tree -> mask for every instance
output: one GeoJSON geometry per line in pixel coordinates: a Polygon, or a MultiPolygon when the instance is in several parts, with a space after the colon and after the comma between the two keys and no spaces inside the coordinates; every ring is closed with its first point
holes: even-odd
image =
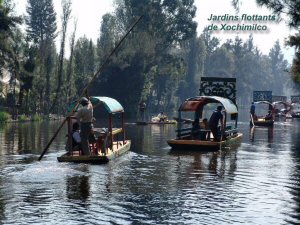
{"type": "Polygon", "coordinates": [[[269,55],[271,62],[271,66],[273,77],[273,88],[274,92],[278,94],[278,95],[282,95],[284,91],[284,87],[283,84],[287,83],[288,79],[287,72],[287,64],[288,64],[286,60],[284,60],[284,56],[283,56],[279,42],[279,40],[277,40],[274,45],[273,48],[270,49],[269,55]]]}
{"type": "Polygon", "coordinates": [[[67,67],[66,76],[66,80],[69,82],[66,82],[66,98],[68,102],[70,99],[74,94],[74,74],[73,76],[74,70],[73,65],[74,57],[74,53],[75,39],[77,27],[77,18],[74,22],[74,29],[70,39],[70,53],[69,62],[67,67]]]}
{"type": "MultiPolygon", "coordinates": [[[[11,47],[11,41],[14,37],[13,38],[14,32],[14,30],[18,24],[20,24],[22,21],[21,17],[15,16],[12,15],[13,10],[13,6],[6,1],[3,3],[1,0],[0,5],[0,67],[4,67],[6,63],[14,61],[14,60],[16,56],[15,56],[11,47]]],[[[2,70],[0,70],[0,75],[2,74],[2,70]]]]}
{"type": "Polygon", "coordinates": [[[36,61],[35,74],[33,83],[35,90],[31,93],[37,96],[31,96],[34,98],[38,98],[39,102],[36,107],[40,113],[42,111],[47,114],[49,112],[50,94],[51,93],[50,78],[53,72],[55,52],[55,48],[54,41],[56,37],[56,15],[53,4],[52,0],[28,0],[27,10],[28,16],[24,19],[26,19],[27,28],[26,29],[29,40],[33,42],[33,45],[37,46],[38,50],[38,56],[36,57],[37,63],[36,61]]]}
{"type": "Polygon", "coordinates": [[[67,30],[68,23],[71,15],[71,1],[69,0],[63,0],[62,3],[62,14],[61,18],[62,22],[62,34],[60,50],[58,66],[57,81],[57,86],[54,99],[50,110],[51,113],[56,105],[57,106],[58,95],[59,96],[61,96],[61,92],[60,91],[63,84],[62,85],[63,77],[63,70],[64,60],[65,46],[65,42],[67,30]]]}
{"type": "MultiPolygon", "coordinates": [[[[256,0],[257,4],[261,6],[265,6],[270,9],[276,14],[279,16],[283,14],[287,16],[288,20],[288,26],[297,30],[299,30],[300,24],[300,4],[299,0],[288,0],[290,1],[284,0],[256,0]]],[[[295,56],[293,60],[291,71],[292,78],[296,83],[300,84],[300,33],[297,34],[289,36],[287,42],[286,40],[286,44],[292,47],[295,47],[296,51],[295,56]]],[[[238,10],[238,5],[241,0],[232,0],[232,3],[234,7],[238,10]]]]}

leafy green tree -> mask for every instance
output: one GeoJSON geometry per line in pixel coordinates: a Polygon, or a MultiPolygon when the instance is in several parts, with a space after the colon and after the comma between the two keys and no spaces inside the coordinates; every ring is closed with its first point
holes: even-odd
{"type": "Polygon", "coordinates": [[[103,59],[108,55],[113,48],[117,40],[116,41],[117,36],[116,31],[116,19],[113,15],[109,14],[106,14],[102,16],[102,20],[100,28],[100,34],[98,39],[97,40],[97,55],[99,59],[99,64],[100,66],[103,59]]]}
{"type": "Polygon", "coordinates": [[[53,1],[51,0],[28,0],[26,21],[27,27],[26,29],[28,37],[38,48],[38,55],[36,58],[37,62],[36,63],[34,80],[33,85],[32,99],[34,99],[34,104],[39,103],[35,107],[39,112],[48,113],[50,105],[49,106],[50,101],[51,85],[50,83],[53,72],[55,56],[55,46],[54,41],[56,37],[56,28],[57,30],[56,21],[56,14],[54,10],[53,1]]]}
{"type": "Polygon", "coordinates": [[[186,1],[180,0],[176,1],[162,0],[158,1],[154,0],[122,0],[117,2],[115,17],[111,15],[106,15],[101,26],[101,31],[107,31],[107,33],[101,33],[98,43],[98,56],[103,57],[107,51],[104,47],[105,45],[114,46],[115,40],[119,40],[135,17],[143,15],[143,18],[119,49],[115,57],[111,58],[111,63],[103,75],[97,81],[97,90],[93,89],[93,93],[104,93],[105,90],[110,96],[121,96],[125,93],[131,93],[127,98],[124,106],[131,105],[132,115],[137,107],[132,107],[132,105],[137,105],[141,99],[147,101],[148,109],[151,108],[155,111],[160,110],[168,106],[173,105],[176,99],[174,94],[180,81],[186,72],[186,66],[183,59],[182,48],[183,42],[195,36],[196,24],[193,20],[196,10],[195,6],[193,5],[194,1],[186,1]],[[114,84],[114,89],[105,87],[114,84]],[[115,75],[108,76],[113,70],[115,75]],[[135,90],[131,89],[134,84],[135,90]],[[122,84],[119,88],[118,83],[122,84]]]}
{"type": "Polygon", "coordinates": [[[79,38],[76,42],[74,49],[74,58],[75,86],[77,91],[76,95],[80,95],[83,89],[88,83],[90,79],[94,74],[94,70],[95,70],[94,66],[95,54],[95,47],[92,41],[86,38],[88,37],[84,36],[79,38]]]}
{"type": "Polygon", "coordinates": [[[72,96],[73,98],[75,94],[74,69],[74,53],[75,41],[77,26],[77,21],[75,18],[74,23],[74,29],[71,35],[70,42],[70,55],[66,73],[66,81],[67,81],[65,86],[66,92],[66,99],[69,103],[70,101],[72,96]]]}
{"type": "MultiPolygon", "coordinates": [[[[271,10],[280,17],[283,13],[287,18],[288,26],[297,30],[299,30],[300,24],[300,2],[297,0],[256,0],[256,3],[261,6],[265,6],[271,10]]],[[[296,50],[292,65],[291,70],[292,79],[297,83],[300,84],[300,35],[298,32],[297,34],[289,36],[287,42],[286,40],[286,44],[292,47],[295,47],[296,50]]],[[[238,10],[239,2],[240,4],[241,0],[232,0],[232,3],[234,7],[238,10]]]]}
{"type": "Polygon", "coordinates": [[[280,45],[278,39],[270,50],[269,55],[271,62],[271,66],[273,77],[273,91],[279,95],[282,95],[284,92],[284,84],[288,82],[289,77],[287,76],[287,72],[288,64],[286,60],[284,60],[284,57],[282,53],[280,45]]]}
{"type": "MultiPolygon", "coordinates": [[[[12,13],[13,11],[13,6],[8,2],[10,1],[4,1],[6,2],[1,1],[0,4],[0,67],[4,67],[6,63],[15,61],[16,57],[11,47],[11,42],[14,37],[13,37],[16,26],[22,22],[21,17],[15,16],[14,17],[12,13]]],[[[0,69],[0,74],[1,76],[2,72],[0,69]]]]}
{"type": "Polygon", "coordinates": [[[50,112],[54,110],[54,107],[56,107],[58,102],[59,96],[61,96],[61,88],[63,85],[63,68],[64,64],[65,46],[65,41],[67,32],[67,28],[68,24],[71,14],[71,1],[69,0],[63,0],[62,3],[62,17],[61,15],[62,23],[62,33],[60,51],[58,64],[57,81],[57,85],[55,94],[54,99],[52,105],[50,109],[50,112]]]}

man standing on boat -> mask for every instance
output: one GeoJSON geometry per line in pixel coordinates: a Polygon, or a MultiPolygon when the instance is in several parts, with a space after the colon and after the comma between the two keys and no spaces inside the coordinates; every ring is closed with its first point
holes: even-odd
{"type": "Polygon", "coordinates": [[[83,107],[78,110],[76,114],[77,119],[80,123],[81,127],[81,133],[80,131],[81,139],[81,144],[83,155],[90,155],[89,144],[89,135],[92,134],[93,130],[93,126],[92,122],[93,118],[93,107],[91,103],[87,98],[83,97],[82,98],[80,102],[80,103],[83,107]]]}
{"type": "Polygon", "coordinates": [[[218,136],[218,126],[220,120],[221,128],[221,132],[223,129],[223,125],[224,127],[223,120],[223,116],[221,110],[222,112],[222,106],[218,106],[217,109],[212,114],[209,120],[209,128],[210,128],[212,133],[214,137],[214,141],[218,141],[221,139],[218,136]]]}
{"type": "Polygon", "coordinates": [[[255,105],[253,101],[250,108],[250,115],[251,113],[253,120],[255,116],[255,105]]]}
{"type": "Polygon", "coordinates": [[[140,101],[139,106],[139,112],[140,116],[139,116],[141,120],[141,121],[145,121],[145,115],[146,103],[144,101],[140,101]]]}

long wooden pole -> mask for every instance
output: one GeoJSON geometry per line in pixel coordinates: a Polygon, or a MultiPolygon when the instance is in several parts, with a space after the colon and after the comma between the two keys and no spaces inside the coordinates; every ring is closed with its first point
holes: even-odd
{"type": "Polygon", "coordinates": [[[88,89],[91,84],[94,80],[102,71],[105,65],[108,64],[110,57],[114,54],[121,44],[133,29],[142,18],[142,15],[135,20],[135,21],[130,27],[130,28],[118,43],[111,52],[106,59],[102,64],[98,70],[93,76],[92,78],[83,90],[81,94],[78,98],[76,102],[76,103],[72,109],[68,114],[61,124],[58,129],[50,140],[46,147],[45,147],[43,151],[38,159],[40,161],[44,155],[47,151],[53,141],[56,137],[66,121],[69,116],[73,115],[74,111],[77,107],[79,104],[80,99],[81,99],[88,89]]]}

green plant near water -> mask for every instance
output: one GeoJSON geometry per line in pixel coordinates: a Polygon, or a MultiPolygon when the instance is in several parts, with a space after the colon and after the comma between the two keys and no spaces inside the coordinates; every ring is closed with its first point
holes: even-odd
{"type": "Polygon", "coordinates": [[[27,121],[30,119],[25,115],[23,114],[19,116],[18,120],[21,121],[27,121]]]}
{"type": "Polygon", "coordinates": [[[35,121],[42,121],[43,119],[43,117],[41,115],[35,114],[32,116],[32,120],[35,121]]]}
{"type": "Polygon", "coordinates": [[[0,111],[0,122],[4,122],[11,119],[11,115],[9,113],[2,111],[0,111]]]}

